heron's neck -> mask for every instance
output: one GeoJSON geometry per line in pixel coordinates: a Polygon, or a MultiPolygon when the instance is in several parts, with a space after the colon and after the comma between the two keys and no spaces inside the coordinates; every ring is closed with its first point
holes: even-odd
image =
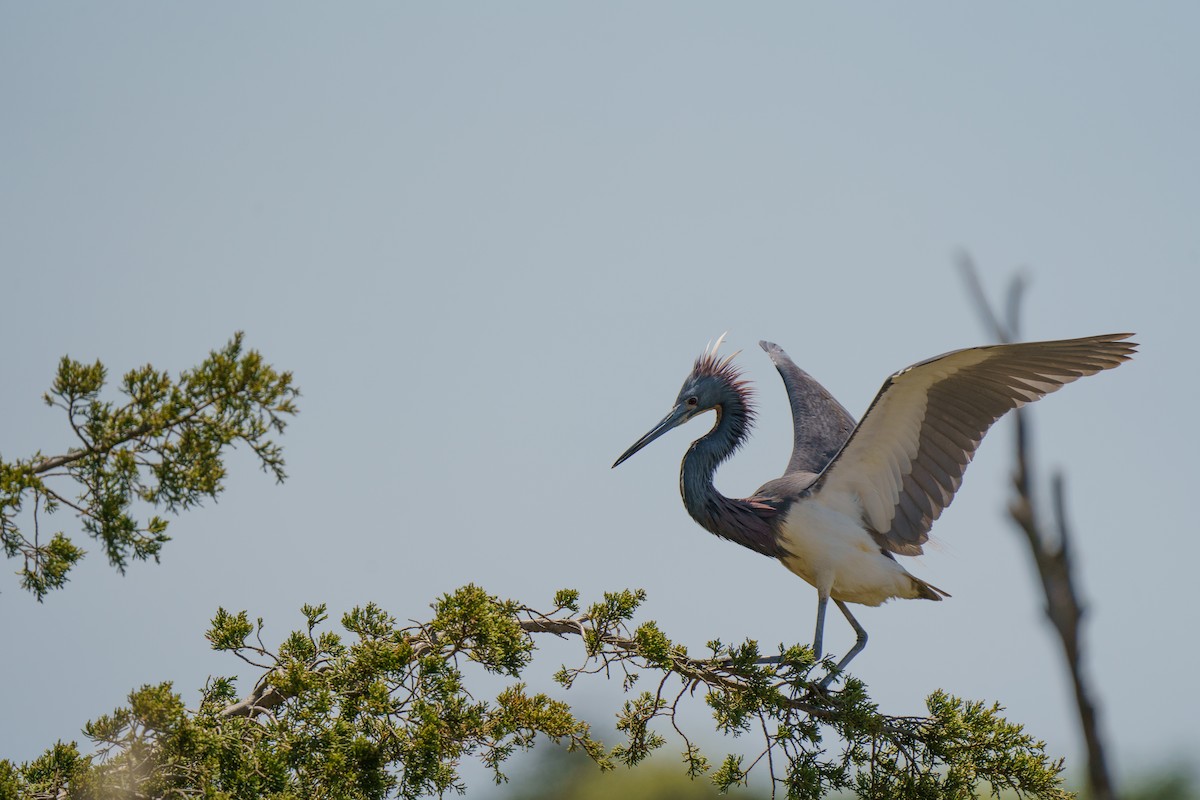
{"type": "Polygon", "coordinates": [[[713,480],[717,467],[732,455],[749,434],[750,412],[743,400],[738,398],[717,406],[717,421],[709,433],[692,444],[683,460],[680,479],[680,488],[685,507],[695,521],[710,532],[770,556],[778,555],[769,524],[754,511],[746,500],[725,497],[714,487],[713,480]]]}
{"type": "Polygon", "coordinates": [[[740,411],[744,416],[744,409],[731,409],[727,405],[716,408],[717,418],[713,428],[708,434],[692,443],[683,460],[680,479],[680,487],[683,501],[690,515],[701,525],[715,533],[712,526],[714,510],[728,500],[714,486],[713,479],[718,466],[729,458],[746,437],[745,423],[738,425],[734,415],[740,411]]]}

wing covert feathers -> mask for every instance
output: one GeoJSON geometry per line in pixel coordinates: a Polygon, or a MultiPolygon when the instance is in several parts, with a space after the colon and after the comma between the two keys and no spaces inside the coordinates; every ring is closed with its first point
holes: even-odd
{"type": "Polygon", "coordinates": [[[966,469],[988,428],[1005,413],[1051,393],[1078,378],[1117,366],[1131,357],[1137,345],[1126,340],[1133,334],[1114,334],[1067,340],[995,345],[954,351],[913,365],[894,374],[886,381],[850,438],[816,481],[812,490],[816,495],[849,496],[857,499],[866,525],[884,549],[902,555],[919,555],[933,522],[951,502],[966,469]]]}

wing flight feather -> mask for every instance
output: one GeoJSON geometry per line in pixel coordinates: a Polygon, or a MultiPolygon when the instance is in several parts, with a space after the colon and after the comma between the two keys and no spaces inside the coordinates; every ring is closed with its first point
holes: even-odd
{"type": "Polygon", "coordinates": [[[1131,357],[1137,345],[1126,340],[1133,334],[1113,334],[1069,340],[996,345],[957,350],[919,363],[893,374],[884,384],[862,420],[811,487],[812,494],[850,495],[858,501],[866,524],[882,548],[898,554],[920,555],[932,524],[953,499],[967,467],[988,428],[1003,414],[1052,392],[1081,377],[1117,366],[1131,357]]]}

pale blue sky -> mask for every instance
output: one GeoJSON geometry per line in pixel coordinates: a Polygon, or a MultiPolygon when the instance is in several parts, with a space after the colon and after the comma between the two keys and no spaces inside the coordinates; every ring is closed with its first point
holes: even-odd
{"type": "MultiPolygon", "coordinates": [[[[698,423],[664,438],[613,473],[611,461],[666,411],[696,354],[722,330],[760,391],[763,418],[750,445],[717,477],[723,492],[742,495],[783,470],[791,445],[784,391],[756,340],[774,339],[858,416],[891,370],[985,338],[951,263],[958,247],[970,249],[997,291],[1017,265],[1029,272],[1028,339],[1136,330],[1143,352],[1124,368],[1076,384],[1035,407],[1038,456],[1069,471],[1091,665],[1120,774],[1199,749],[1191,684],[1199,661],[1193,602],[1200,551],[1195,526],[1196,300],[1200,262],[1200,11],[1192,3],[811,5],[643,4],[258,4],[250,6],[0,4],[0,336],[0,450],[6,458],[68,446],[64,422],[39,402],[60,356],[104,360],[116,374],[147,361],[177,372],[241,329],[271,362],[294,371],[305,395],[285,442],[291,481],[277,488],[240,453],[222,500],[173,522],[162,566],[136,564],[122,579],[93,554],[67,589],[38,606],[10,577],[0,581],[0,628],[10,645],[0,667],[0,756],[24,759],[120,703],[133,686],[171,678],[191,702],[207,675],[236,673],[240,663],[209,652],[201,635],[218,604],[265,617],[272,638],[299,624],[300,603],[327,601],[335,612],[374,599],[402,618],[423,616],[434,596],[470,581],[536,606],[558,589],[646,588],[645,615],[694,648],[711,638],[808,641],[816,592],[775,563],[710,536],[689,520],[677,497],[677,464],[698,423]]],[[[872,639],[854,666],[886,710],[915,714],[933,688],[1001,702],[1058,754],[1078,755],[1074,712],[1025,553],[1003,516],[1010,429],[1001,425],[983,447],[957,500],[933,530],[941,545],[910,568],[954,596],[945,603],[898,602],[859,614],[872,639]]],[[[614,699],[593,682],[567,694],[607,733],[614,699]]],[[[826,641],[845,649],[853,636],[833,618],[826,641]]],[[[547,675],[572,651],[553,648],[538,665],[547,675]]]]}

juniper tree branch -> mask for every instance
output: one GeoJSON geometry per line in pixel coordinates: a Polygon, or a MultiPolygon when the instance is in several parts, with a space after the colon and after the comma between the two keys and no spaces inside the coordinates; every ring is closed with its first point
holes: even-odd
{"type": "MultiPolygon", "coordinates": [[[[737,668],[727,661],[691,658],[683,655],[672,655],[671,671],[684,678],[710,686],[735,690],[745,689],[746,685],[737,668]]],[[[253,719],[291,699],[293,695],[269,683],[272,670],[261,677],[252,691],[240,700],[218,711],[219,717],[247,717],[253,719]]],[[[528,634],[548,633],[560,636],[584,636],[591,629],[587,615],[575,617],[539,617],[519,620],[518,624],[528,634]]],[[[637,656],[641,648],[633,638],[606,632],[598,632],[600,642],[616,651],[637,656]]],[[[829,718],[833,716],[828,708],[798,698],[781,696],[779,701],[782,706],[807,713],[818,718],[829,718]]],[[[416,636],[410,642],[414,660],[437,650],[437,645],[424,636],[416,636]]],[[[330,669],[329,663],[314,667],[313,672],[324,672],[330,669]]]]}
{"type": "Polygon", "coordinates": [[[273,436],[284,432],[284,415],[296,414],[297,391],[288,372],[276,372],[256,351],[244,349],[240,331],[223,348],[211,351],[208,358],[175,379],[148,364],[125,373],[119,389],[129,400],[121,405],[100,399],[109,376],[100,361],[87,365],[63,356],[51,389],[43,396],[47,405],[64,410],[79,445],[59,454],[0,463],[0,542],[7,557],[30,556],[20,573],[23,585],[41,600],[51,590],[63,587],[72,568],[86,553],[61,531],[49,542],[28,542],[15,519],[30,493],[41,497],[48,510],[60,504],[75,512],[88,535],[102,542],[109,562],[123,573],[130,558],[155,560],[166,541],[167,521],[156,515],[141,523],[132,512],[138,500],[175,514],[223,491],[225,474],[224,460],[229,450],[244,442],[279,482],[285,479],[283,455],[273,436]],[[77,500],[67,500],[77,490],[52,487],[50,481],[64,480],[79,491],[77,500]]]}
{"type": "MultiPolygon", "coordinates": [[[[107,453],[123,444],[139,439],[148,434],[172,430],[187,423],[207,410],[223,397],[217,397],[196,406],[172,419],[160,424],[146,423],[131,429],[115,440],[102,443],[89,443],[87,447],[61,455],[44,458],[29,468],[33,474],[41,474],[56,468],[74,463],[92,454],[107,453]]],[[[230,397],[237,393],[230,392],[225,397],[230,397]]]]}
{"type": "MultiPolygon", "coordinates": [[[[1000,706],[966,702],[939,690],[926,698],[927,716],[898,716],[881,713],[861,682],[849,676],[840,691],[825,692],[810,675],[833,665],[815,661],[807,647],[781,648],[778,662],[762,667],[754,641],[731,647],[711,641],[711,657],[694,658],[649,620],[632,629],[631,619],[645,592],[606,593],[602,602],[580,609],[577,592],[562,589],[549,614],[491,596],[472,584],[440,598],[431,621],[401,627],[373,603],[346,613],[341,624],[356,640],[347,643],[330,631],[314,637],[312,627],[325,619],[325,606],[304,607],[309,629],[287,637],[250,693],[236,701],[227,679],[207,692],[193,720],[201,730],[223,730],[246,746],[282,747],[302,727],[306,739],[330,724],[352,725],[389,752],[386,769],[403,781],[425,767],[441,770],[399,792],[403,797],[425,796],[432,788],[455,786],[457,764],[469,753],[495,769],[516,747],[529,748],[537,731],[586,752],[602,768],[638,764],[667,742],[655,727],[671,728],[682,738],[685,769],[691,777],[707,775],[720,790],[745,784],[748,773],[767,769],[771,795],[815,800],[831,791],[857,789],[859,796],[975,796],[974,788],[984,783],[1028,797],[1062,800],[1061,761],[1046,757],[1043,744],[999,716],[1000,706]],[[579,637],[585,647],[582,664],[562,667],[553,680],[568,690],[579,678],[596,674],[621,677],[628,698],[617,714],[616,729],[625,739],[610,750],[590,735],[590,725],[575,718],[568,705],[516,682],[497,696],[495,704],[480,700],[463,684],[463,661],[518,679],[536,651],[535,636],[579,637]],[[730,737],[762,732],[762,748],[755,758],[729,754],[718,765],[709,761],[679,723],[676,714],[698,691],[711,710],[718,733],[730,737]],[[630,692],[638,678],[655,675],[650,691],[630,692]],[[425,728],[430,713],[444,715],[442,728],[425,728]],[[417,729],[432,740],[418,752],[417,729]]],[[[216,650],[254,649],[249,613],[219,611],[207,636],[216,650]]],[[[89,735],[113,729],[111,720],[101,720],[89,735]]]]}

